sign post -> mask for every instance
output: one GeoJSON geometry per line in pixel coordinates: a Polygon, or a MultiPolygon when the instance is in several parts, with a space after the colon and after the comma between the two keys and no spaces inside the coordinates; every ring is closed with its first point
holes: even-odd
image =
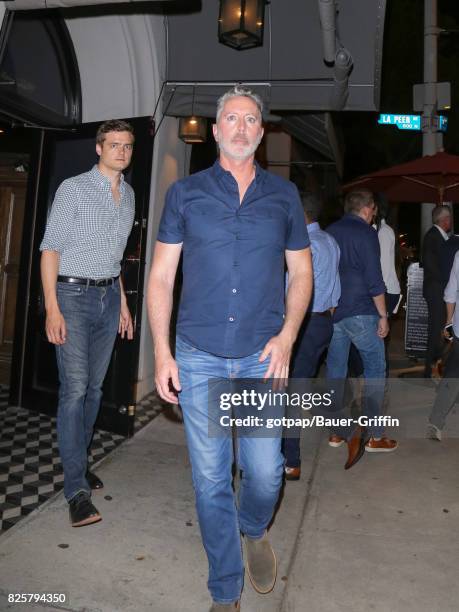
{"type": "Polygon", "coordinates": [[[385,114],[380,114],[378,120],[378,124],[395,126],[401,130],[420,131],[425,129],[427,120],[432,124],[432,128],[436,131],[446,132],[448,123],[447,117],[443,115],[436,115],[428,120],[424,117],[420,115],[385,114]]]}

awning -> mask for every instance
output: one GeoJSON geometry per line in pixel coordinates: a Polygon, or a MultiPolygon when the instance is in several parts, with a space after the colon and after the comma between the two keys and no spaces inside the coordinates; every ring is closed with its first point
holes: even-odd
{"type": "MultiPolygon", "coordinates": [[[[163,108],[170,115],[182,116],[190,114],[191,102],[194,93],[194,114],[214,117],[216,99],[233,84],[238,82],[249,83],[261,94],[271,112],[290,111],[332,111],[332,95],[334,88],[334,69],[324,63],[322,37],[317,0],[273,0],[266,5],[263,46],[238,52],[218,42],[217,31],[219,2],[215,0],[201,0],[201,10],[182,14],[168,15],[168,38],[167,79],[163,108]]],[[[385,0],[348,0],[339,3],[337,23],[341,43],[349,50],[353,59],[353,68],[349,78],[349,94],[344,110],[374,111],[379,108],[381,64],[385,8],[385,0]]]]}
{"type": "MultiPolygon", "coordinates": [[[[68,0],[16,0],[3,2],[8,10],[33,10],[42,9],[65,8],[79,7],[93,5],[116,4],[126,4],[136,2],[145,2],[148,0],[68,0]]],[[[163,1],[174,1],[172,0],[160,0],[163,1]]]]}

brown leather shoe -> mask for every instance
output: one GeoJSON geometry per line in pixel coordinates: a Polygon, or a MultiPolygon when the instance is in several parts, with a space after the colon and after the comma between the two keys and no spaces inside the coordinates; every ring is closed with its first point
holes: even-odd
{"type": "Polygon", "coordinates": [[[300,479],[301,473],[301,467],[291,467],[285,466],[284,471],[286,480],[294,481],[298,481],[300,479]]]}
{"type": "Polygon", "coordinates": [[[385,437],[378,439],[372,437],[365,443],[365,451],[370,452],[391,452],[395,450],[398,446],[397,440],[392,440],[385,437]]]}
{"type": "Polygon", "coordinates": [[[344,467],[345,470],[349,469],[358,462],[363,455],[365,451],[365,441],[362,428],[359,425],[356,429],[352,437],[347,441],[348,451],[348,458],[346,463],[344,467]]]}
{"type": "Polygon", "coordinates": [[[438,359],[432,366],[431,374],[431,378],[435,380],[440,380],[443,376],[444,368],[444,364],[442,360],[443,359],[438,359]]]}
{"type": "Polygon", "coordinates": [[[329,438],[328,442],[329,446],[336,448],[340,447],[344,444],[345,440],[339,436],[335,434],[332,434],[329,438]]]}

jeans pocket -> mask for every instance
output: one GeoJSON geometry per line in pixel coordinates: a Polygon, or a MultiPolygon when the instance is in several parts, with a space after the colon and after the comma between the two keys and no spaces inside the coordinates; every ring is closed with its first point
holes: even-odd
{"type": "Polygon", "coordinates": [[[85,290],[85,286],[80,284],[64,283],[58,282],[56,287],[57,295],[58,297],[69,298],[77,297],[82,296],[85,290]]]}
{"type": "Polygon", "coordinates": [[[180,351],[181,352],[190,354],[195,353],[199,350],[197,348],[187,343],[180,338],[176,336],[176,352],[180,351]]]}
{"type": "Polygon", "coordinates": [[[116,295],[120,295],[121,293],[120,284],[118,280],[111,285],[112,290],[116,295]]]}

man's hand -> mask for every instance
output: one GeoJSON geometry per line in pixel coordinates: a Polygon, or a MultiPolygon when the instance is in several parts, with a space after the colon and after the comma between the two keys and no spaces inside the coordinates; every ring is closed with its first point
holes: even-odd
{"type": "Polygon", "coordinates": [[[265,380],[271,378],[275,378],[275,382],[272,388],[277,389],[282,386],[288,386],[289,366],[293,342],[281,333],[273,337],[267,342],[259,359],[260,362],[264,362],[269,355],[270,357],[269,366],[263,378],[265,380]]]}
{"type": "Polygon", "coordinates": [[[49,311],[47,310],[45,328],[48,341],[56,345],[61,345],[65,343],[66,339],[66,326],[64,318],[59,308],[57,307],[49,311]]]}
{"type": "Polygon", "coordinates": [[[181,389],[179,378],[177,363],[170,353],[167,355],[163,356],[156,354],[155,357],[155,377],[156,389],[161,398],[166,401],[173,404],[179,404],[177,394],[181,389]],[[172,383],[173,390],[171,390],[171,385],[172,383]]]}
{"type": "Polygon", "coordinates": [[[378,325],[377,334],[379,337],[384,338],[388,335],[389,331],[389,325],[388,318],[386,317],[380,317],[378,325]]]}
{"type": "Polygon", "coordinates": [[[126,334],[128,340],[133,340],[133,323],[131,315],[129,308],[125,299],[121,299],[121,304],[119,324],[118,332],[123,340],[126,334]]]}

